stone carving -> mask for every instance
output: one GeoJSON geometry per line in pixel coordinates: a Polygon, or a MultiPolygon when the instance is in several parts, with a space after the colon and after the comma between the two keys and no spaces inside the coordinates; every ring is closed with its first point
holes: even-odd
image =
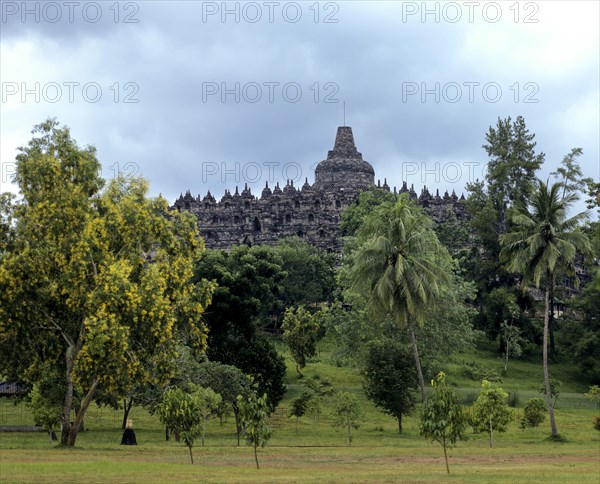
{"type": "MultiPolygon", "coordinates": [[[[216,249],[225,249],[238,244],[274,244],[283,237],[297,236],[314,245],[329,251],[341,252],[342,244],[339,228],[340,217],[345,208],[356,202],[360,193],[374,185],[375,174],[372,166],[364,160],[356,148],[351,127],[342,126],[338,128],[333,150],[329,151],[326,159],[320,162],[315,169],[315,182],[311,185],[306,178],[302,187],[296,187],[290,179],[282,189],[278,182],[272,191],[267,182],[259,198],[254,196],[246,185],[240,194],[237,186],[233,195],[227,189],[219,202],[209,191],[204,197],[193,197],[189,190],[176,200],[172,208],[189,211],[197,217],[200,232],[204,239],[206,247],[216,249]]],[[[454,192],[440,196],[438,190],[433,197],[425,186],[419,195],[404,182],[399,193],[406,192],[437,222],[444,221],[450,208],[458,218],[465,217],[464,196],[458,197],[454,192]]],[[[383,185],[377,184],[380,189],[391,191],[385,179],[383,185]]]]}

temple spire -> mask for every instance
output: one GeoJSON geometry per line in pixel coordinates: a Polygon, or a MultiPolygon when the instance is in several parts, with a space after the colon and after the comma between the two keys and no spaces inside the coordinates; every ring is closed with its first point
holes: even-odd
{"type": "Polygon", "coordinates": [[[335,141],[334,148],[328,152],[328,159],[337,158],[343,158],[362,159],[362,154],[357,151],[355,144],[351,127],[343,126],[338,127],[335,141]]]}

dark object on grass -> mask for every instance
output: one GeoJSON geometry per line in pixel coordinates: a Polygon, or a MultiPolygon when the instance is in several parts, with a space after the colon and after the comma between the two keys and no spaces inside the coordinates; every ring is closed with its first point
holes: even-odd
{"type": "Polygon", "coordinates": [[[123,433],[122,439],[121,441],[121,445],[137,445],[137,443],[135,433],[133,429],[131,428],[126,428],[123,433]]]}

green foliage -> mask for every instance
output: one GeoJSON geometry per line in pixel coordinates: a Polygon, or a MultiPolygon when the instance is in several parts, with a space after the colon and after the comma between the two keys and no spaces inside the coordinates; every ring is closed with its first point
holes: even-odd
{"type": "Polygon", "coordinates": [[[548,363],[549,307],[550,294],[553,294],[556,270],[561,269],[578,280],[575,273],[575,260],[578,252],[586,256],[591,255],[591,245],[586,235],[576,229],[579,223],[587,217],[584,212],[567,219],[568,208],[578,197],[573,193],[558,197],[562,184],[549,185],[538,179],[530,199],[531,211],[524,204],[517,207],[512,213],[513,229],[500,237],[502,248],[500,256],[505,263],[508,271],[521,273],[522,277],[522,287],[524,291],[533,282],[539,289],[541,280],[545,279],[543,359],[544,382],[546,390],[552,435],[558,437],[551,396],[548,363]]]}
{"type": "Polygon", "coordinates": [[[527,315],[527,310],[532,307],[533,301],[530,295],[524,293],[517,288],[513,287],[496,287],[485,293],[482,297],[482,310],[477,320],[477,326],[482,330],[486,331],[488,338],[492,340],[499,338],[499,351],[506,356],[506,347],[502,327],[503,323],[518,328],[523,336],[530,340],[536,339],[539,335],[533,327],[531,320],[527,315]]]}
{"type": "Polygon", "coordinates": [[[591,400],[594,402],[594,405],[596,409],[600,403],[600,386],[596,385],[592,385],[586,393],[585,395],[591,400]]]}
{"type": "Polygon", "coordinates": [[[466,219],[458,219],[453,208],[448,207],[444,215],[443,222],[434,224],[434,230],[440,242],[446,247],[453,258],[464,263],[464,259],[468,257],[470,243],[469,239],[471,234],[469,223],[466,219]]]}
{"type": "MultiPolygon", "coordinates": [[[[518,206],[513,213],[514,230],[500,237],[502,246],[501,257],[507,264],[507,269],[512,272],[518,272],[523,274],[523,284],[534,283],[538,288],[544,275],[553,276],[558,267],[562,267],[570,274],[575,275],[574,265],[575,257],[578,252],[585,255],[591,252],[590,241],[586,235],[574,229],[588,216],[584,212],[567,219],[568,208],[578,197],[574,194],[568,194],[562,199],[558,198],[561,184],[550,185],[537,179],[536,189],[531,198],[531,211],[525,206],[518,206]]],[[[552,283],[552,278],[548,278],[547,284],[552,283]]]]}
{"type": "Polygon", "coordinates": [[[458,404],[458,400],[455,392],[445,381],[445,375],[441,371],[436,381],[432,381],[433,391],[426,406],[423,411],[420,422],[420,434],[433,442],[437,442],[443,447],[447,472],[450,473],[449,469],[447,455],[447,449],[451,447],[464,438],[464,433],[467,423],[462,407],[458,404]]]}
{"type": "Polygon", "coordinates": [[[519,116],[512,124],[510,116],[502,121],[499,117],[495,128],[490,127],[486,136],[486,142],[483,146],[489,157],[486,178],[489,193],[493,196],[495,206],[502,212],[507,205],[525,204],[534,187],[535,174],[544,161],[544,153],[535,154],[535,135],[529,133],[523,117],[519,116]]]}
{"type": "Polygon", "coordinates": [[[354,236],[365,220],[373,211],[377,207],[386,202],[393,203],[397,202],[397,196],[385,190],[374,187],[361,193],[357,204],[352,205],[345,209],[342,215],[340,223],[340,230],[344,236],[354,236]]]}
{"type": "Polygon", "coordinates": [[[521,335],[521,331],[518,327],[514,326],[506,321],[504,321],[500,327],[500,333],[501,337],[504,342],[504,355],[505,359],[504,370],[505,374],[508,370],[508,361],[510,356],[517,357],[522,354],[522,349],[521,345],[523,341],[521,335]]]}
{"type": "Polygon", "coordinates": [[[569,302],[574,313],[564,319],[561,325],[561,333],[566,335],[562,340],[562,345],[566,354],[570,355],[572,361],[579,366],[583,377],[596,384],[600,384],[600,289],[594,287],[590,284],[569,302]]]}
{"type": "MultiPolygon", "coordinates": [[[[553,401],[553,406],[556,405],[556,402],[560,393],[560,387],[562,386],[562,382],[556,379],[550,378],[549,383],[552,401],[553,401]]],[[[546,386],[543,384],[539,391],[542,394],[546,394],[546,386]]]]}
{"type": "Polygon", "coordinates": [[[354,257],[353,276],[354,285],[358,289],[365,289],[369,295],[370,308],[373,314],[382,317],[390,315],[398,324],[406,324],[408,317],[418,322],[423,320],[427,307],[437,300],[444,286],[449,280],[449,255],[446,249],[441,245],[432,229],[433,222],[425,215],[406,196],[400,196],[396,204],[385,203],[376,208],[372,214],[366,218],[358,233],[359,239],[363,242],[354,257]]]}
{"type": "Polygon", "coordinates": [[[600,416],[596,416],[594,420],[594,429],[598,431],[600,431],[600,416]]]}
{"type": "Polygon", "coordinates": [[[16,197],[15,195],[9,192],[0,193],[0,258],[2,257],[3,253],[10,250],[14,239],[15,232],[13,222],[14,205],[16,197]]]}
{"type": "Polygon", "coordinates": [[[347,392],[339,392],[335,394],[333,401],[332,414],[333,420],[332,425],[337,428],[346,428],[348,432],[348,445],[352,446],[353,437],[352,434],[352,429],[358,429],[364,420],[364,411],[357,397],[354,395],[347,392]]]}
{"type": "Polygon", "coordinates": [[[401,195],[396,203],[385,202],[379,206],[365,219],[358,232],[359,240],[363,243],[356,252],[353,259],[352,278],[354,286],[368,295],[368,307],[372,316],[380,321],[390,318],[400,327],[408,326],[413,342],[413,350],[421,391],[422,401],[426,401],[425,386],[412,321],[422,323],[428,310],[438,302],[443,289],[450,280],[450,257],[447,251],[440,243],[432,229],[432,221],[426,216],[405,196],[401,195]]]}
{"type": "Polygon", "coordinates": [[[299,375],[302,376],[300,369],[305,367],[308,360],[316,355],[316,344],[321,334],[321,324],[319,314],[312,314],[302,306],[299,306],[295,309],[289,308],[285,311],[283,321],[281,328],[283,332],[283,338],[289,348],[293,358],[296,363],[296,369],[299,375]]]}
{"type": "Polygon", "coordinates": [[[300,393],[302,394],[293,400],[292,400],[289,412],[289,417],[296,417],[296,432],[298,429],[297,424],[300,417],[304,416],[307,410],[307,407],[311,396],[307,391],[300,393]]]}
{"type": "Polygon", "coordinates": [[[283,293],[282,300],[285,307],[304,305],[309,306],[331,300],[335,287],[335,276],[334,267],[336,260],[335,255],[320,250],[296,237],[290,237],[279,240],[274,251],[281,257],[283,270],[288,274],[283,283],[283,293]]]}
{"type": "MultiPolygon", "coordinates": [[[[509,230],[511,223],[508,213],[511,207],[525,203],[533,190],[536,172],[544,160],[544,153],[535,154],[535,135],[528,132],[523,118],[519,116],[514,122],[510,118],[498,119],[495,127],[490,127],[485,137],[486,142],[483,146],[489,158],[484,181],[478,181],[466,185],[469,193],[466,204],[470,226],[474,232],[471,252],[461,265],[466,268],[470,279],[476,283],[481,296],[486,296],[492,289],[500,287],[514,287],[514,280],[500,263],[498,255],[501,249],[498,236],[504,234],[509,230]]],[[[498,334],[499,324],[506,318],[502,317],[496,323],[494,337],[498,334]]]]}
{"type": "Polygon", "coordinates": [[[301,401],[304,408],[304,413],[312,414],[313,422],[317,422],[320,416],[322,407],[325,401],[327,400],[333,395],[334,390],[332,385],[328,378],[322,378],[318,375],[302,380],[305,388],[297,400],[301,401]]]}
{"type": "Polygon", "coordinates": [[[498,254],[500,249],[498,240],[499,220],[500,215],[492,197],[486,190],[484,181],[477,181],[472,183],[468,183],[466,187],[469,193],[466,203],[467,212],[469,216],[469,225],[475,236],[475,240],[468,261],[465,261],[470,274],[478,283],[479,289],[486,290],[490,288],[490,278],[498,274],[499,266],[493,256],[498,254]]]}
{"type": "Polygon", "coordinates": [[[412,356],[407,348],[400,346],[397,341],[386,340],[371,343],[368,348],[363,369],[363,384],[366,396],[378,407],[397,419],[399,432],[402,433],[402,416],[409,414],[416,404],[415,392],[417,385],[417,379],[416,372],[412,363],[412,356]]]}
{"type": "Polygon", "coordinates": [[[197,387],[193,393],[194,398],[197,399],[197,408],[202,418],[202,447],[205,443],[206,423],[211,415],[216,412],[222,402],[222,398],[220,394],[216,393],[210,388],[197,387]]]}
{"type": "Polygon", "coordinates": [[[240,414],[244,429],[244,434],[246,438],[247,444],[253,446],[254,450],[255,460],[257,469],[259,469],[259,464],[257,456],[257,446],[265,447],[271,437],[271,432],[266,422],[268,409],[267,400],[267,395],[264,393],[262,397],[258,397],[254,391],[246,397],[238,396],[238,405],[240,410],[240,414]]]}
{"type": "MultiPolygon", "coordinates": [[[[355,366],[361,356],[365,346],[371,339],[375,329],[368,317],[364,298],[347,287],[342,287],[342,301],[337,301],[329,307],[328,311],[324,315],[323,323],[326,329],[326,334],[334,340],[335,346],[331,356],[336,366],[355,366]]],[[[340,274],[347,268],[341,267],[340,274]]]]}
{"type": "Polygon", "coordinates": [[[63,375],[56,371],[46,371],[44,378],[34,384],[30,393],[31,400],[29,404],[32,410],[35,423],[41,426],[50,432],[57,427],[60,422],[60,415],[64,398],[65,388],[63,375]]]}
{"type": "Polygon", "coordinates": [[[237,367],[216,362],[207,361],[198,365],[197,369],[191,380],[202,387],[211,389],[221,395],[222,400],[215,410],[215,414],[222,420],[229,405],[233,410],[235,419],[238,438],[242,429],[237,402],[237,395],[248,396],[251,390],[251,385],[249,379],[237,367]]]}
{"type": "Polygon", "coordinates": [[[502,378],[499,376],[498,372],[494,369],[486,369],[481,366],[474,361],[466,360],[461,363],[460,368],[461,374],[466,377],[472,380],[477,381],[486,380],[492,382],[502,382],[502,378]]]}
{"type": "MultiPolygon", "coordinates": [[[[437,304],[427,308],[425,318],[426,324],[415,328],[416,339],[424,350],[422,357],[424,372],[428,378],[434,377],[444,366],[449,356],[456,352],[464,352],[474,348],[476,338],[483,333],[474,329],[472,325],[478,311],[473,307],[476,297],[474,284],[466,281],[454,271],[449,284],[443,287],[437,304]]],[[[478,382],[484,378],[477,378],[478,382]]]]}
{"type": "Polygon", "coordinates": [[[74,446],[79,426],[98,388],[118,398],[126,395],[136,383],[165,382],[172,374],[177,345],[183,339],[199,353],[206,348],[206,329],[201,319],[214,287],[204,279],[190,285],[192,261],[204,250],[195,219],[190,213],[169,213],[167,201],[163,198],[147,199],[148,183],[140,178],[118,178],[111,181],[103,191],[104,181],[100,176],[100,165],[93,147],[80,148],[71,137],[68,128],[60,128],[56,120],[48,120],[34,128],[34,138],[18,153],[15,179],[23,198],[9,209],[14,225],[11,241],[0,261],[0,372],[33,383],[41,381],[43,367],[65,368],[65,392],[61,414],[63,445],[74,446]],[[73,386],[80,385],[85,395],[72,427],[70,418],[73,386]]]}
{"type": "Polygon", "coordinates": [[[164,394],[162,403],[158,405],[156,410],[161,422],[173,431],[180,433],[183,438],[185,444],[188,448],[192,465],[194,463],[192,449],[196,440],[202,433],[202,426],[203,418],[200,400],[198,395],[187,393],[178,388],[172,388],[167,390],[164,394]]]}
{"type": "Polygon", "coordinates": [[[283,283],[288,274],[282,269],[282,260],[272,247],[264,246],[237,246],[228,251],[207,250],[205,255],[195,263],[194,271],[196,279],[204,278],[213,279],[218,285],[207,313],[206,320],[209,331],[207,355],[210,360],[237,367],[244,373],[252,376],[259,387],[259,393],[267,393],[270,411],[274,410],[285,394],[285,363],[273,346],[261,332],[261,327],[268,326],[282,307],[281,296],[283,292],[283,283]]]}
{"type": "Polygon", "coordinates": [[[551,173],[556,178],[562,183],[563,189],[563,197],[568,193],[584,192],[587,187],[593,182],[593,178],[584,178],[580,165],[577,162],[577,158],[583,154],[582,148],[573,148],[570,153],[563,158],[561,165],[556,171],[551,173]]]}
{"type": "Polygon", "coordinates": [[[533,398],[528,400],[525,404],[524,409],[524,415],[521,420],[520,423],[521,428],[536,427],[545,420],[547,410],[543,398],[533,398]]]}
{"type": "Polygon", "coordinates": [[[509,393],[507,401],[508,405],[513,408],[519,407],[520,403],[520,395],[518,391],[513,391],[509,393]]]}
{"type": "Polygon", "coordinates": [[[508,424],[512,418],[512,413],[505,400],[508,396],[503,390],[486,380],[482,380],[481,390],[473,407],[474,417],[474,422],[479,431],[488,431],[490,439],[490,447],[493,447],[493,431],[505,432],[508,424]]]}

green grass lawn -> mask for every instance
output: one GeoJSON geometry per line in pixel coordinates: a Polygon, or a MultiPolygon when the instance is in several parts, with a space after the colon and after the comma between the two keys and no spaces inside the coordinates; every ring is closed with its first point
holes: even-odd
{"type": "MultiPolygon", "coordinates": [[[[216,419],[209,423],[206,447],[195,447],[195,466],[190,464],[187,450],[181,443],[165,442],[164,431],[157,419],[136,406],[132,412],[138,443],[136,447],[120,446],[122,413],[106,408],[92,407],[86,418],[87,431],[79,435],[75,449],[62,449],[50,443],[45,433],[0,433],[0,479],[1,483],[44,482],[142,482],[146,483],[217,482],[436,482],[443,480],[454,482],[600,482],[600,433],[592,429],[592,420],[597,412],[581,392],[587,387],[574,379],[577,370],[569,365],[555,365],[551,371],[563,384],[556,411],[557,426],[568,442],[556,443],[546,440],[550,432],[548,421],[533,429],[520,429],[517,422],[522,412],[519,407],[514,409],[515,417],[507,432],[495,435],[495,448],[489,449],[487,434],[468,433],[468,440],[460,443],[450,453],[451,476],[446,475],[441,448],[422,439],[418,434],[417,414],[405,418],[403,435],[398,433],[396,421],[378,410],[364,398],[358,369],[333,367],[329,358],[330,342],[323,342],[319,357],[302,371],[307,376],[317,375],[329,378],[336,388],[355,392],[364,402],[366,421],[354,434],[353,448],[348,447],[345,433],[334,429],[325,409],[317,419],[307,415],[297,422],[287,416],[291,399],[301,391],[302,383],[295,371],[295,366],[282,345],[277,347],[285,355],[288,368],[288,394],[271,419],[273,435],[268,447],[259,450],[260,471],[255,469],[251,447],[236,447],[234,421],[230,416],[221,426],[216,419]]],[[[530,396],[538,396],[541,383],[541,363],[512,361],[501,385],[506,391],[518,391],[522,406],[530,396]]],[[[461,360],[468,359],[488,368],[502,369],[502,361],[487,347],[465,355],[457,355],[447,366],[448,377],[463,397],[476,394],[478,383],[460,375],[461,360]]],[[[27,407],[2,399],[0,403],[0,425],[31,425],[33,421],[27,407]]]]}

